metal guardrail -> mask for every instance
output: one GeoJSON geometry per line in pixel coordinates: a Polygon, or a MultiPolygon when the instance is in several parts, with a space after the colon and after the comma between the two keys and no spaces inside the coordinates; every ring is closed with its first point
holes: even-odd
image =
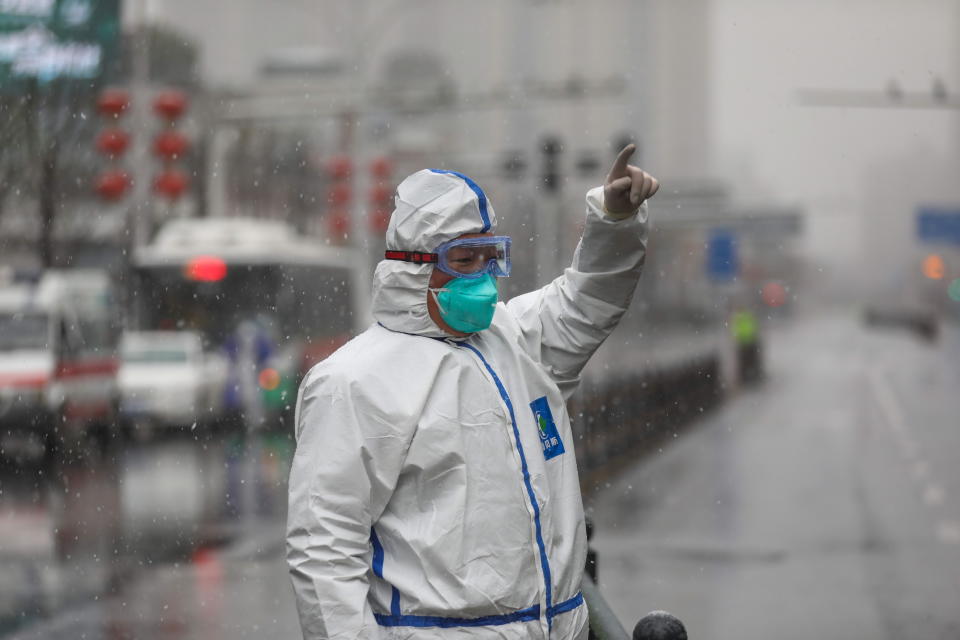
{"type": "Polygon", "coordinates": [[[607,380],[596,387],[586,388],[570,402],[569,413],[574,423],[574,432],[584,435],[576,447],[577,463],[580,470],[582,488],[586,494],[619,469],[635,463],[639,454],[652,449],[719,404],[723,398],[719,354],[707,353],[700,357],[678,362],[670,366],[640,371],[614,380],[607,380]]]}
{"type": "Polygon", "coordinates": [[[588,607],[590,632],[589,640],[630,640],[630,637],[605,600],[591,577],[585,574],[581,586],[581,590],[588,607]]]}
{"type": "MultiPolygon", "coordinates": [[[[678,362],[671,366],[637,372],[587,391],[571,402],[570,412],[584,441],[576,447],[583,488],[586,493],[625,465],[635,463],[639,453],[653,446],[720,403],[723,396],[720,371],[720,359],[718,353],[707,353],[700,357],[678,362]]],[[[688,636],[681,621],[667,612],[655,610],[641,618],[630,636],[598,589],[598,567],[596,550],[589,546],[581,589],[589,609],[589,640],[648,640],[687,640],[688,636]]],[[[592,538],[593,527],[588,518],[587,525],[588,542],[592,538]]]]}

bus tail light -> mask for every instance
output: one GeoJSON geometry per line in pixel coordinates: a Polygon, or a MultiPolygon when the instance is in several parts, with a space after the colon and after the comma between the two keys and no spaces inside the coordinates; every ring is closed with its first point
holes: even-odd
{"type": "Polygon", "coordinates": [[[187,279],[202,282],[215,282],[223,280],[227,274],[227,266],[223,259],[214,256],[197,256],[188,262],[184,271],[187,279]]]}

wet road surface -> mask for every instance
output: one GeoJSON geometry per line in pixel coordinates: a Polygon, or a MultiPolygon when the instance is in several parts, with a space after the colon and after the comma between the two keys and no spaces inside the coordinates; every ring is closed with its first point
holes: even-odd
{"type": "Polygon", "coordinates": [[[41,462],[3,466],[0,479],[0,631],[31,637],[96,638],[209,637],[249,620],[253,629],[270,599],[258,599],[257,609],[234,598],[261,589],[287,595],[286,572],[278,571],[274,581],[284,581],[281,589],[257,572],[259,558],[278,551],[285,514],[286,477],[293,446],[288,436],[265,433],[248,441],[240,434],[200,432],[159,435],[145,442],[127,442],[106,452],[92,443],[85,443],[61,454],[52,469],[41,462]],[[254,574],[246,590],[235,586],[254,574]]]}
{"type": "Polygon", "coordinates": [[[960,638],[960,343],[955,326],[934,344],[899,330],[865,330],[854,312],[803,317],[777,332],[769,344],[769,379],[760,387],[747,391],[618,479],[592,502],[602,589],[620,618],[631,625],[649,609],[667,609],[685,621],[691,638],[745,640],[766,638],[960,638]]]}

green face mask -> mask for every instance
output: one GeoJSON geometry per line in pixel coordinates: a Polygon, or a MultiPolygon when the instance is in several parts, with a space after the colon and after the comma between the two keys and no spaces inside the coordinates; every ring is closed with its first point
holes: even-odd
{"type": "Polygon", "coordinates": [[[439,307],[441,318],[454,330],[465,333],[474,333],[488,328],[491,324],[498,298],[497,281],[490,273],[478,278],[454,278],[443,287],[438,289],[430,289],[439,307]]]}

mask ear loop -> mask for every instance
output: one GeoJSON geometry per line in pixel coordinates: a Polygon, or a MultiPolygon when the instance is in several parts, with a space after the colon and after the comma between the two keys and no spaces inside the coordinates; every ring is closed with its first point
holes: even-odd
{"type": "Polygon", "coordinates": [[[440,301],[438,296],[438,292],[449,292],[449,289],[443,288],[429,288],[428,286],[428,290],[433,296],[434,300],[438,307],[442,316],[448,313],[440,301]]]}

